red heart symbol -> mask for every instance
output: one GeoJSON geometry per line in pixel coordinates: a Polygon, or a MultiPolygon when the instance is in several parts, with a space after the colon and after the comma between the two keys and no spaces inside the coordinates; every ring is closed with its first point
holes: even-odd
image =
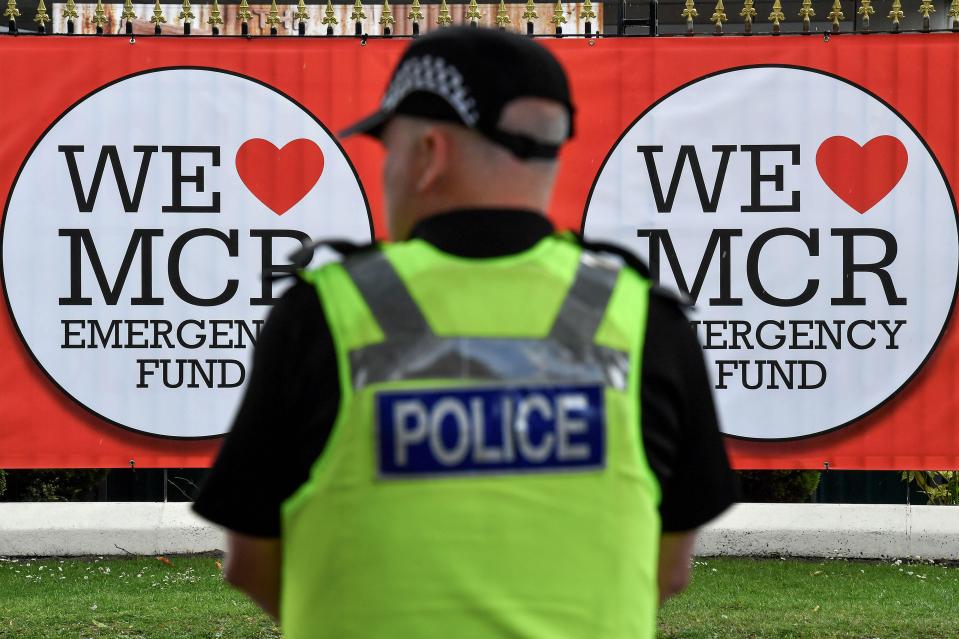
{"type": "Polygon", "coordinates": [[[254,138],[243,143],[236,154],[235,163],[239,177],[254,196],[278,215],[283,215],[306,195],[313,187],[321,176],[324,165],[324,156],[317,144],[311,140],[302,138],[293,140],[280,149],[266,139],[254,138]]]}
{"type": "Polygon", "coordinates": [[[830,137],[821,144],[816,155],[817,168],[823,180],[836,195],[859,213],[863,214],[880,202],[898,183],[904,174],[908,163],[908,153],[901,141],[893,136],[883,135],[872,139],[863,146],[844,136],[830,137]]]}

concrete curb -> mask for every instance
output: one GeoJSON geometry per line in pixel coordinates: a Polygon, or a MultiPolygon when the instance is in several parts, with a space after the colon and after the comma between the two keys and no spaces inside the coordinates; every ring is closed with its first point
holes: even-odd
{"type": "Polygon", "coordinates": [[[920,557],[937,560],[959,560],[959,507],[935,506],[826,504],[751,504],[737,504],[702,531],[696,544],[696,554],[702,556],[779,556],[864,558],[875,559],[920,557]]]}
{"type": "Polygon", "coordinates": [[[197,553],[224,549],[224,538],[221,531],[193,514],[188,503],[77,502],[73,503],[0,503],[0,556],[36,556],[123,555],[130,553],[138,555],[197,553]]]}
{"type": "MultiPolygon", "coordinates": [[[[737,504],[700,533],[695,554],[702,556],[785,556],[866,558],[877,559],[919,557],[936,560],[959,560],[959,507],[879,505],[810,504],[737,504]]],[[[189,503],[89,503],[0,503],[0,556],[37,556],[190,554],[224,549],[223,532],[192,514],[189,503]]]]}

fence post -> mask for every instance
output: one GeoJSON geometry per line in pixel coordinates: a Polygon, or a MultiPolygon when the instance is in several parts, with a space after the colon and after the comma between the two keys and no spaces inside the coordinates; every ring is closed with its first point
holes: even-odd
{"type": "Polygon", "coordinates": [[[96,27],[96,34],[101,36],[104,32],[104,26],[108,21],[105,15],[105,11],[102,0],[97,0],[95,7],[93,20],[92,21],[96,27]]]}
{"type": "Polygon", "coordinates": [[[891,7],[891,11],[889,12],[888,17],[893,23],[892,33],[898,33],[900,29],[900,21],[903,16],[904,18],[904,13],[901,8],[901,0],[893,0],[891,7]]]}
{"type": "Polygon", "coordinates": [[[527,0],[525,10],[521,17],[527,21],[527,35],[533,35],[534,29],[533,20],[538,18],[538,14],[536,10],[533,0],[527,0]]]}
{"type": "Polygon", "coordinates": [[[150,22],[154,24],[154,35],[161,35],[161,24],[166,22],[162,7],[160,4],[159,0],[155,0],[152,15],[150,22]]]}
{"type": "Polygon", "coordinates": [[[596,18],[597,16],[593,8],[590,0],[584,0],[579,18],[585,21],[584,35],[588,37],[592,36],[592,24],[591,20],[596,18]]]}
{"type": "Polygon", "coordinates": [[[207,20],[207,24],[211,27],[212,36],[218,36],[220,32],[218,25],[223,24],[223,20],[221,16],[221,11],[217,0],[213,0],[210,15],[207,20]]]}
{"type": "MultiPolygon", "coordinates": [[[[495,20],[499,30],[504,31],[511,21],[508,11],[505,4],[505,0],[500,0],[495,20]]],[[[955,1],[959,2],[959,0],[955,1]]]]}
{"type": "Polygon", "coordinates": [[[658,0],[650,0],[649,5],[649,36],[654,37],[659,36],[658,13],[658,0]]]}
{"type": "Polygon", "coordinates": [[[8,18],[8,25],[9,33],[16,34],[18,31],[16,22],[16,18],[20,15],[20,12],[16,5],[16,0],[8,0],[7,7],[3,15],[8,18]]]}
{"type": "Polygon", "coordinates": [[[74,19],[78,18],[78,13],[74,0],[67,0],[61,14],[63,18],[67,20],[67,35],[73,35],[75,27],[74,23],[74,19]]]}
{"type": "Polygon", "coordinates": [[[34,21],[38,26],[38,34],[46,34],[46,23],[52,21],[47,13],[45,5],[43,0],[39,0],[34,21]]]}
{"type": "Polygon", "coordinates": [[[392,26],[395,22],[388,0],[384,0],[380,18],[379,19],[379,23],[383,30],[383,34],[389,38],[392,34],[392,26]]]}
{"type": "Polygon", "coordinates": [[[309,14],[304,0],[299,0],[296,11],[294,12],[293,19],[297,21],[297,32],[298,36],[305,36],[306,32],[306,22],[309,18],[309,14]]]}
{"type": "Polygon", "coordinates": [[[270,28],[270,36],[278,36],[278,25],[281,21],[278,14],[278,8],[276,4],[276,0],[272,0],[271,5],[266,21],[270,28]]]}
{"type": "Polygon", "coordinates": [[[327,26],[326,36],[333,36],[334,32],[334,25],[338,24],[338,21],[335,15],[334,9],[332,4],[332,0],[327,0],[326,8],[321,23],[322,24],[327,26]]]}

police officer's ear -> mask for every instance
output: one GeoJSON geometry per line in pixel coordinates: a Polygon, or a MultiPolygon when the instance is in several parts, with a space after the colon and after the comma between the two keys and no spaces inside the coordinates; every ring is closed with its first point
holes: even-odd
{"type": "Polygon", "coordinates": [[[449,125],[431,124],[423,127],[419,132],[414,143],[414,152],[412,156],[416,165],[415,189],[417,193],[422,193],[435,190],[437,186],[450,179],[450,174],[454,161],[454,133],[449,125]]]}

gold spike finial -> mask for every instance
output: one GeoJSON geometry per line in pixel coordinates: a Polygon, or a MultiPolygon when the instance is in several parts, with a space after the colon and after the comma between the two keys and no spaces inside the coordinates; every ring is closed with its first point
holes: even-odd
{"type": "Polygon", "coordinates": [[[947,15],[948,17],[952,18],[952,28],[955,30],[959,30],[959,0],[952,0],[947,15]]]}
{"type": "Polygon", "coordinates": [[[251,20],[252,16],[249,5],[247,0],[241,0],[238,7],[237,15],[237,19],[242,23],[251,20]]]}
{"type": "Polygon", "coordinates": [[[812,0],[803,0],[801,8],[799,10],[798,15],[802,18],[804,26],[804,30],[808,31],[810,19],[816,15],[812,4],[812,0]]]}
{"type": "Polygon", "coordinates": [[[299,0],[295,11],[293,15],[293,20],[300,22],[305,22],[309,20],[309,14],[304,0],[299,0]]]}
{"type": "MultiPolygon", "coordinates": [[[[512,22],[505,4],[505,0],[500,0],[495,20],[496,24],[501,28],[504,28],[512,22]]],[[[959,0],[955,1],[959,3],[959,0]]]]}
{"type": "Polygon", "coordinates": [[[34,20],[40,27],[44,27],[46,23],[52,21],[48,14],[43,0],[39,0],[36,14],[34,20]]]}
{"type": "Polygon", "coordinates": [[[773,25],[775,31],[778,32],[781,22],[785,20],[785,16],[782,10],[781,0],[774,0],[771,12],[768,17],[768,19],[773,25]]]}
{"type": "Polygon", "coordinates": [[[590,0],[585,0],[582,5],[582,8],[579,16],[581,20],[589,21],[589,20],[597,18],[597,15],[593,9],[592,5],[590,0]]]}
{"type": "Polygon", "coordinates": [[[713,22],[716,25],[717,31],[721,31],[723,22],[728,21],[727,13],[726,15],[723,0],[717,0],[713,13],[709,21],[713,22]]]}
{"type": "Polygon", "coordinates": [[[534,0],[527,0],[525,7],[525,10],[521,17],[525,19],[529,22],[533,20],[538,19],[538,14],[535,8],[534,0]]]}
{"type": "Polygon", "coordinates": [[[694,18],[698,16],[698,11],[695,7],[695,3],[694,0],[685,0],[684,8],[680,15],[685,18],[686,18],[687,22],[692,22],[694,18]]]}
{"type": "Polygon", "coordinates": [[[362,0],[355,0],[352,11],[350,17],[351,21],[356,22],[361,22],[366,19],[366,16],[362,2],[362,0]]]}
{"type": "Polygon", "coordinates": [[[220,24],[223,24],[224,22],[221,15],[221,10],[218,3],[218,0],[213,0],[211,8],[210,15],[207,20],[207,24],[213,27],[220,24]]]}
{"type": "Polygon", "coordinates": [[[388,0],[384,0],[379,20],[379,25],[386,26],[395,24],[395,20],[393,16],[391,8],[389,4],[388,0]]]}
{"type": "Polygon", "coordinates": [[[166,22],[162,7],[159,0],[155,0],[155,1],[150,22],[154,24],[157,28],[162,23],[166,22]]]}
{"type": "Polygon", "coordinates": [[[561,0],[557,0],[554,6],[553,13],[552,17],[550,18],[550,22],[557,26],[558,26],[567,22],[561,0]]]}
{"type": "Polygon", "coordinates": [[[105,14],[105,10],[103,5],[102,0],[97,0],[94,11],[94,16],[92,21],[96,27],[101,28],[109,21],[105,14]]]}
{"type": "Polygon", "coordinates": [[[131,21],[136,19],[136,14],[133,5],[132,0],[124,0],[123,9],[120,16],[121,20],[127,21],[131,21]]]}
{"type": "Polygon", "coordinates": [[[842,12],[841,0],[834,0],[831,10],[827,17],[832,23],[834,31],[838,30],[840,23],[845,17],[843,11],[842,12]]]}
{"type": "Polygon", "coordinates": [[[901,0],[893,0],[891,6],[891,10],[887,17],[892,21],[894,26],[898,27],[900,20],[904,17],[904,13],[902,10],[901,0]]]}
{"type": "Polygon", "coordinates": [[[10,20],[14,20],[16,18],[20,16],[20,12],[16,5],[16,0],[8,0],[6,9],[3,15],[10,20]]]}
{"type": "Polygon", "coordinates": [[[190,2],[190,0],[183,0],[181,7],[181,10],[178,15],[179,19],[185,22],[192,22],[195,18],[190,2]]]}
{"type": "Polygon", "coordinates": [[[424,16],[421,11],[420,0],[413,0],[410,8],[409,19],[414,22],[416,22],[424,20],[424,16]]]}
{"type": "Polygon", "coordinates": [[[70,20],[75,19],[79,17],[75,2],[75,0],[67,0],[62,12],[62,17],[66,20],[70,20]]]}
{"type": "Polygon", "coordinates": [[[872,0],[860,0],[860,4],[856,14],[862,17],[863,29],[864,33],[870,31],[870,23],[871,15],[875,13],[875,10],[872,6],[872,0]]]}
{"type": "Polygon", "coordinates": [[[479,22],[483,17],[478,8],[477,0],[470,0],[467,10],[465,14],[465,18],[471,22],[479,22]]]}
{"type": "Polygon", "coordinates": [[[338,24],[338,21],[335,15],[335,12],[332,4],[332,0],[327,0],[324,16],[321,20],[321,24],[330,26],[338,24]]]}
{"type": "Polygon", "coordinates": [[[751,25],[753,17],[757,16],[757,12],[754,6],[754,0],[744,0],[744,4],[743,8],[740,12],[739,15],[744,18],[744,22],[748,25],[751,25]]]}
{"type": "Polygon", "coordinates": [[[918,10],[925,20],[927,20],[930,18],[930,14],[936,11],[935,7],[931,1],[932,0],[922,0],[922,1],[918,10]]]}
{"type": "Polygon", "coordinates": [[[278,8],[276,4],[276,0],[272,0],[270,9],[266,18],[266,22],[273,30],[280,24],[281,20],[279,16],[278,8]]]}
{"type": "Polygon", "coordinates": [[[446,0],[441,0],[439,10],[439,12],[436,23],[440,26],[449,26],[452,22],[452,18],[450,14],[450,10],[447,4],[446,0]]]}

